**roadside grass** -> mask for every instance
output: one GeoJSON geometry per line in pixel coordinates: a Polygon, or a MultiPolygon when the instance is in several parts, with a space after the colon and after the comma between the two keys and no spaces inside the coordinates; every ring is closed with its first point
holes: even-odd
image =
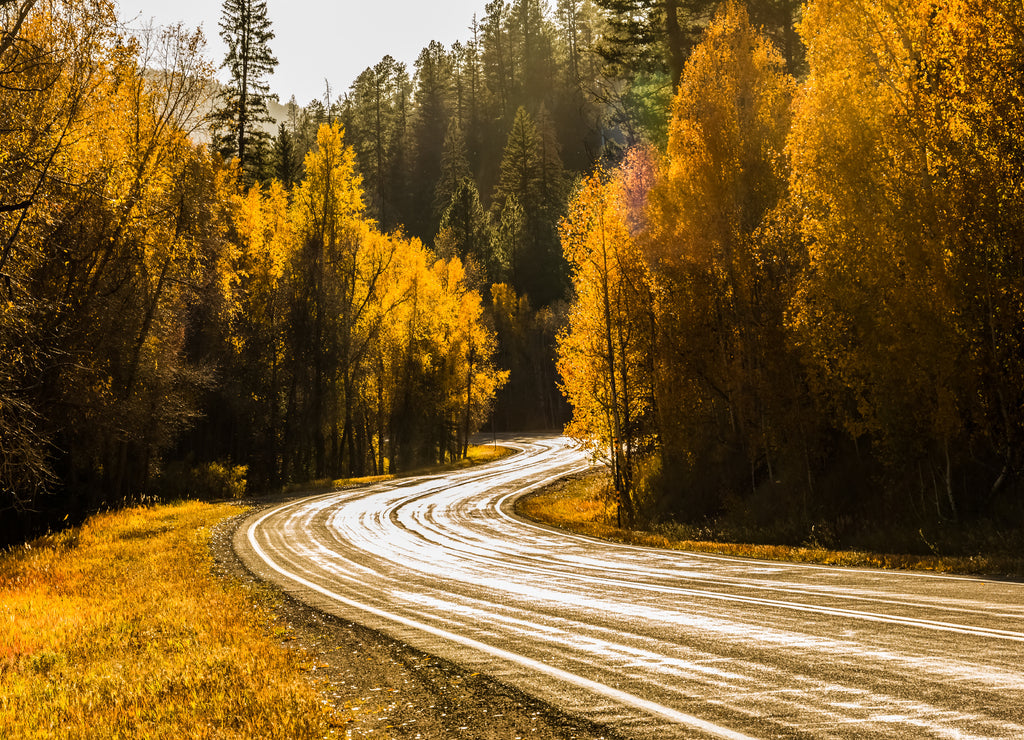
{"type": "MultiPolygon", "coordinates": [[[[0,736],[5,740],[28,738],[326,738],[367,707],[347,703],[334,709],[321,699],[314,673],[319,666],[303,650],[289,650],[282,643],[290,639],[290,627],[275,625],[271,611],[277,597],[270,588],[243,584],[214,574],[209,545],[213,526],[244,511],[236,504],[189,501],[95,515],[83,525],[0,553],[0,736]]],[[[515,452],[507,447],[471,446],[467,461],[427,469],[431,472],[490,462],[515,452]]],[[[313,492],[366,484],[395,477],[387,476],[312,482],[294,489],[313,492]]]]}
{"type": "Polygon", "coordinates": [[[467,459],[461,467],[492,462],[514,454],[517,450],[495,444],[486,444],[482,445],[469,445],[467,459]]]}
{"type": "Polygon", "coordinates": [[[301,654],[283,647],[273,632],[266,596],[261,603],[254,590],[214,575],[208,545],[214,524],[240,512],[238,506],[190,502],[97,515],[79,528],[43,538],[0,554],[0,727],[4,738],[321,738],[329,735],[339,719],[320,699],[301,654]]]}
{"type": "Polygon", "coordinates": [[[470,445],[467,450],[467,458],[455,462],[430,466],[402,472],[398,474],[387,474],[354,478],[336,479],[322,479],[299,483],[290,484],[279,492],[284,494],[305,493],[324,493],[345,488],[350,488],[390,480],[396,477],[455,470],[495,461],[515,453],[516,450],[498,445],[485,444],[483,445],[470,445]]]}
{"type": "Polygon", "coordinates": [[[562,481],[519,500],[516,505],[517,512],[533,520],[570,531],[626,544],[768,560],[814,564],[926,571],[949,574],[1024,577],[1024,556],[1000,555],[947,556],[879,553],[855,550],[834,550],[823,548],[709,541],[688,537],[688,528],[680,525],[663,525],[650,529],[631,529],[619,526],[616,519],[616,507],[608,493],[606,475],[596,473],[591,475],[562,481]]]}

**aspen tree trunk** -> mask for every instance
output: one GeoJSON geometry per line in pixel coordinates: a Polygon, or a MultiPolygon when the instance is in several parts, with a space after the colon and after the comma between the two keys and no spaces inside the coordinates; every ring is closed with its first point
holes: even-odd
{"type": "Polygon", "coordinates": [[[378,474],[385,474],[385,438],[386,434],[384,400],[384,365],[383,356],[378,350],[378,380],[377,384],[378,434],[378,474]]]}
{"type": "Polygon", "coordinates": [[[472,377],[474,354],[474,349],[471,341],[467,359],[466,395],[466,403],[464,425],[464,431],[462,443],[461,457],[464,459],[468,456],[468,451],[471,417],[472,383],[472,377]]]}
{"type": "Polygon", "coordinates": [[[630,491],[625,488],[620,471],[619,454],[619,446],[621,430],[618,393],[616,380],[615,355],[612,327],[609,279],[609,264],[603,211],[599,212],[602,256],[602,287],[605,331],[607,367],[611,397],[611,406],[613,426],[613,437],[611,445],[611,455],[613,479],[620,506],[625,512],[628,524],[632,525],[635,519],[630,491]]]}

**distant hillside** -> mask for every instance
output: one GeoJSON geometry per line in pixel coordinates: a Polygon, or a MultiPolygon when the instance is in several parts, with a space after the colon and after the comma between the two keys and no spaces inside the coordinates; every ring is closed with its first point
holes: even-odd
{"type": "MultiPolygon", "coordinates": [[[[204,121],[214,109],[217,104],[219,95],[225,87],[216,81],[210,81],[205,103],[196,113],[197,125],[196,129],[191,138],[198,143],[209,143],[211,139],[208,125],[204,121]]],[[[288,105],[280,103],[277,98],[268,98],[267,103],[268,111],[273,121],[261,124],[260,128],[272,136],[276,136],[279,123],[288,119],[288,105]]]]}

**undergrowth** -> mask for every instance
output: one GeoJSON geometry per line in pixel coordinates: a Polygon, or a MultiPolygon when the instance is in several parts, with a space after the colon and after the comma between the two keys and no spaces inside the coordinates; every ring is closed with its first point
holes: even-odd
{"type": "MultiPolygon", "coordinates": [[[[484,445],[469,445],[466,458],[455,462],[429,466],[401,473],[402,476],[450,471],[485,463],[492,462],[517,452],[510,448],[497,445],[486,444],[484,445]]],[[[397,474],[386,473],[379,475],[340,479],[321,479],[291,484],[285,487],[282,492],[288,494],[303,492],[308,493],[327,492],[338,489],[372,484],[393,479],[397,474]]]]}
{"type": "Polygon", "coordinates": [[[840,550],[819,546],[813,541],[799,547],[751,542],[721,541],[714,527],[702,527],[671,522],[653,523],[643,527],[628,528],[619,521],[614,500],[610,494],[606,474],[596,473],[582,477],[565,480],[519,500],[516,510],[523,516],[574,532],[628,544],[770,560],[856,567],[918,570],[955,574],[1005,576],[1024,578],[1024,557],[1007,553],[979,551],[969,555],[922,555],[863,550],[840,550]]]}

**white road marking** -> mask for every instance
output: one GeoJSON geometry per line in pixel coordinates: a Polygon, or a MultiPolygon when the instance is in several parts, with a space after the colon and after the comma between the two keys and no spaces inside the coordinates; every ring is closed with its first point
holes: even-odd
{"type": "Polygon", "coordinates": [[[605,701],[679,725],[685,733],[708,721],[690,713],[703,701],[724,731],[809,732],[820,737],[901,736],[906,732],[946,737],[1024,737],[1024,678],[1019,657],[1024,613],[1024,586],[955,578],[905,580],[893,593],[888,572],[783,564],[621,545],[558,532],[507,515],[507,498],[562,476],[574,455],[559,457],[557,448],[530,445],[531,451],[481,469],[322,496],[268,510],[243,533],[251,550],[277,574],[349,609],[442,639],[521,669],[508,675],[538,676],[537,691],[553,691],[539,676],[590,691],[597,712],[605,701]],[[771,599],[766,592],[784,592],[792,598],[771,599]],[[825,619],[802,619],[799,614],[817,614],[825,619]],[[867,624],[888,625],[888,630],[868,629],[867,624]]]}
{"type": "Polygon", "coordinates": [[[255,531],[259,525],[275,512],[271,511],[253,523],[248,529],[247,535],[250,546],[266,565],[285,577],[337,602],[383,619],[409,627],[519,665],[617,702],[643,711],[671,722],[689,727],[725,740],[756,740],[751,736],[743,734],[606,685],[512,652],[406,617],[347,598],[280,566],[269,557],[256,540],[255,531]]]}

